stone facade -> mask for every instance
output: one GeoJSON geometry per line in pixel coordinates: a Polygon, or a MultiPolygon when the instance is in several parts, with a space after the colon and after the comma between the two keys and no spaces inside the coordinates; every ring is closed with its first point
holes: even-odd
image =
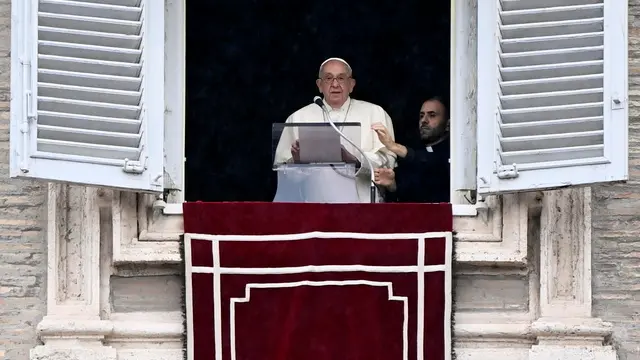
{"type": "Polygon", "coordinates": [[[46,206],[47,184],[39,182],[9,179],[9,155],[10,49],[11,0],[0,0],[0,171],[0,359],[28,359],[30,349],[39,344],[36,328],[46,311],[46,282],[47,270],[45,233],[46,225],[46,206]]]}
{"type": "MultiPolygon", "coordinates": [[[[182,331],[181,304],[182,281],[177,241],[181,226],[181,215],[164,216],[148,197],[115,191],[8,179],[10,31],[10,0],[0,0],[0,139],[4,146],[0,187],[0,358],[15,360],[94,359],[182,359],[182,331]]],[[[626,184],[567,190],[489,198],[476,217],[456,218],[457,242],[455,343],[459,359],[615,359],[616,355],[607,344],[612,344],[620,360],[640,360],[640,302],[637,294],[640,269],[640,242],[636,240],[638,208],[634,191],[638,184],[638,109],[639,70],[636,53],[640,38],[640,0],[629,0],[630,38],[630,181],[626,184]]],[[[470,88],[468,102],[472,105],[474,89],[470,88]]],[[[467,36],[474,36],[473,20],[467,36]]],[[[473,15],[473,0],[466,10],[473,15]]],[[[473,49],[467,54],[472,62],[473,49]]]]}
{"type": "Polygon", "coordinates": [[[640,360],[640,132],[640,0],[629,0],[629,6],[629,181],[625,184],[598,186],[593,188],[593,242],[592,246],[593,272],[593,309],[594,315],[614,324],[611,342],[617,350],[620,360],[640,360]]]}

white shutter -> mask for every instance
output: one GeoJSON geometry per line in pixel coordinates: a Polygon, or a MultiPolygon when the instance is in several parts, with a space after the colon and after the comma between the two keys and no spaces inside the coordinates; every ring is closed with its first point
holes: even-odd
{"type": "Polygon", "coordinates": [[[156,192],[163,190],[164,80],[164,0],[13,0],[12,5],[12,88],[11,117],[11,176],[156,192]]]}
{"type": "Polygon", "coordinates": [[[627,12],[627,0],[480,0],[478,6],[478,193],[487,194],[626,180],[628,176],[627,12]]]}

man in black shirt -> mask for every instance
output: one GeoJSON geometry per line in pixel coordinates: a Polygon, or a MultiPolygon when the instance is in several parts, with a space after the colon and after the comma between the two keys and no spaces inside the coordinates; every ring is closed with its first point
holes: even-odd
{"type": "Polygon", "coordinates": [[[379,168],[374,170],[375,180],[377,184],[386,188],[385,201],[390,202],[437,203],[450,201],[450,167],[449,114],[445,99],[439,97],[431,97],[422,104],[419,123],[421,146],[412,148],[396,143],[382,124],[374,124],[372,128],[382,143],[389,150],[396,154],[398,167],[394,169],[379,168]]]}

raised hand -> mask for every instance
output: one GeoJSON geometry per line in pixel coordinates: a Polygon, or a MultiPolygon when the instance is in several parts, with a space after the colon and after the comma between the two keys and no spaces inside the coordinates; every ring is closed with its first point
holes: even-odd
{"type": "Polygon", "coordinates": [[[383,124],[379,123],[374,123],[371,127],[378,137],[379,141],[385,146],[385,148],[394,153],[399,157],[404,158],[407,154],[408,149],[404,146],[395,142],[390,134],[388,130],[383,124]]]}
{"type": "Polygon", "coordinates": [[[380,141],[385,147],[390,148],[395,144],[395,142],[392,137],[391,137],[387,128],[381,123],[376,123],[371,126],[380,141]]]}

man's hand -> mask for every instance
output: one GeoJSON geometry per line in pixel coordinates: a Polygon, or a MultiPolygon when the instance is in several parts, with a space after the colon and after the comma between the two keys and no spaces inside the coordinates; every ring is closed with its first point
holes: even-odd
{"type": "Polygon", "coordinates": [[[299,142],[297,139],[291,146],[291,152],[293,159],[294,163],[298,163],[300,160],[300,149],[299,142]]]}
{"type": "Polygon", "coordinates": [[[404,146],[395,142],[389,133],[387,128],[381,123],[376,123],[372,125],[372,130],[374,130],[380,142],[390,151],[394,153],[403,159],[407,154],[407,148],[404,146]]]}
{"type": "Polygon", "coordinates": [[[383,168],[376,168],[374,171],[374,182],[378,185],[387,187],[391,191],[395,191],[396,187],[395,177],[395,173],[393,169],[383,168]]]}
{"type": "Polygon", "coordinates": [[[393,148],[396,144],[392,137],[390,135],[387,128],[381,123],[376,123],[372,125],[372,130],[374,130],[380,141],[383,145],[389,149],[393,148]]]}

